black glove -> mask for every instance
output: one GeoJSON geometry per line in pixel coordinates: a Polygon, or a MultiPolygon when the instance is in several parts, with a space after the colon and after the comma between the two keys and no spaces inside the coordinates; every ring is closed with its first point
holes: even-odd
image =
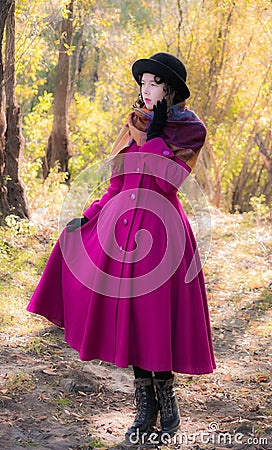
{"type": "Polygon", "coordinates": [[[75,230],[83,225],[89,221],[89,219],[88,218],[84,216],[83,218],[75,218],[71,220],[71,221],[67,223],[66,228],[67,226],[67,232],[71,232],[75,230]]]}
{"type": "Polygon", "coordinates": [[[154,116],[147,131],[147,141],[156,137],[159,137],[165,125],[167,117],[167,103],[165,99],[162,100],[157,102],[157,107],[155,104],[153,108],[154,114],[154,116]]]}

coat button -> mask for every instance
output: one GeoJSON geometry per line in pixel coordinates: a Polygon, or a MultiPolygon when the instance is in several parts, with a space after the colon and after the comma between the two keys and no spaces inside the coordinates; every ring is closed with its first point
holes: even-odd
{"type": "Polygon", "coordinates": [[[137,174],[138,173],[140,172],[140,168],[138,166],[136,169],[137,174]]]}
{"type": "Polygon", "coordinates": [[[128,220],[124,218],[123,220],[123,224],[126,225],[128,224],[128,220]]]}
{"type": "Polygon", "coordinates": [[[167,150],[164,150],[163,153],[164,156],[166,156],[170,154],[171,153],[167,150]]]}
{"type": "Polygon", "coordinates": [[[132,193],[130,197],[131,197],[132,200],[135,200],[136,196],[135,193],[132,193]]]}

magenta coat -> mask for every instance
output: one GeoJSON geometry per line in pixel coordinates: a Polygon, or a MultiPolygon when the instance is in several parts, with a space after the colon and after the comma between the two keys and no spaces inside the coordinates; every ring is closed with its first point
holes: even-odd
{"type": "Polygon", "coordinates": [[[123,152],[123,173],[112,173],[108,190],[99,200],[95,200],[83,214],[90,220],[76,231],[68,233],[65,228],[53,249],[39,283],[26,310],[42,315],[58,326],[64,327],[65,339],[70,346],[78,351],[82,360],[100,359],[124,368],[133,365],[152,371],[165,371],[172,370],[179,373],[196,374],[211,373],[216,366],[213,350],[206,292],[195,241],[190,225],[177,196],[177,190],[189,173],[191,168],[175,156],[162,138],[154,138],[139,148],[135,142],[123,152]]]}

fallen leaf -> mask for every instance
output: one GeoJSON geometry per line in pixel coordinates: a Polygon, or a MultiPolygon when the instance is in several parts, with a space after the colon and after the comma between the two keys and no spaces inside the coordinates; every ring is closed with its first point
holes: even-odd
{"type": "Polygon", "coordinates": [[[257,376],[256,382],[260,383],[261,382],[265,382],[269,380],[269,376],[267,375],[263,375],[258,377],[257,376]]]}
{"type": "Polygon", "coordinates": [[[0,398],[6,400],[12,400],[12,397],[11,397],[4,395],[0,395],[0,398]]]}
{"type": "Polygon", "coordinates": [[[230,381],[231,380],[231,376],[230,373],[228,373],[222,376],[222,380],[226,381],[230,381]]]}
{"type": "Polygon", "coordinates": [[[55,371],[57,370],[53,369],[47,368],[49,369],[43,369],[42,372],[48,375],[55,375],[53,376],[60,375],[55,371]]]}
{"type": "Polygon", "coordinates": [[[1,389],[0,391],[2,394],[6,394],[8,391],[8,389],[4,388],[6,389],[1,389]]]}

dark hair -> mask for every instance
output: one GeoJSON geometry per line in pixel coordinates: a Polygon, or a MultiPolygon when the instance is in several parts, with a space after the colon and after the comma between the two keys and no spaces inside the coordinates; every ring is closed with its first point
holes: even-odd
{"type": "MultiPolygon", "coordinates": [[[[168,117],[170,114],[170,107],[175,104],[182,102],[185,104],[185,100],[180,97],[180,96],[176,94],[175,90],[164,80],[161,77],[154,75],[154,80],[157,84],[161,84],[164,83],[165,98],[167,102],[168,108],[168,117]]],[[[142,95],[142,89],[140,84],[140,91],[138,95],[138,99],[136,101],[133,105],[133,108],[143,108],[145,105],[142,95]]],[[[143,74],[139,74],[139,83],[141,83],[142,78],[143,74]]]]}

